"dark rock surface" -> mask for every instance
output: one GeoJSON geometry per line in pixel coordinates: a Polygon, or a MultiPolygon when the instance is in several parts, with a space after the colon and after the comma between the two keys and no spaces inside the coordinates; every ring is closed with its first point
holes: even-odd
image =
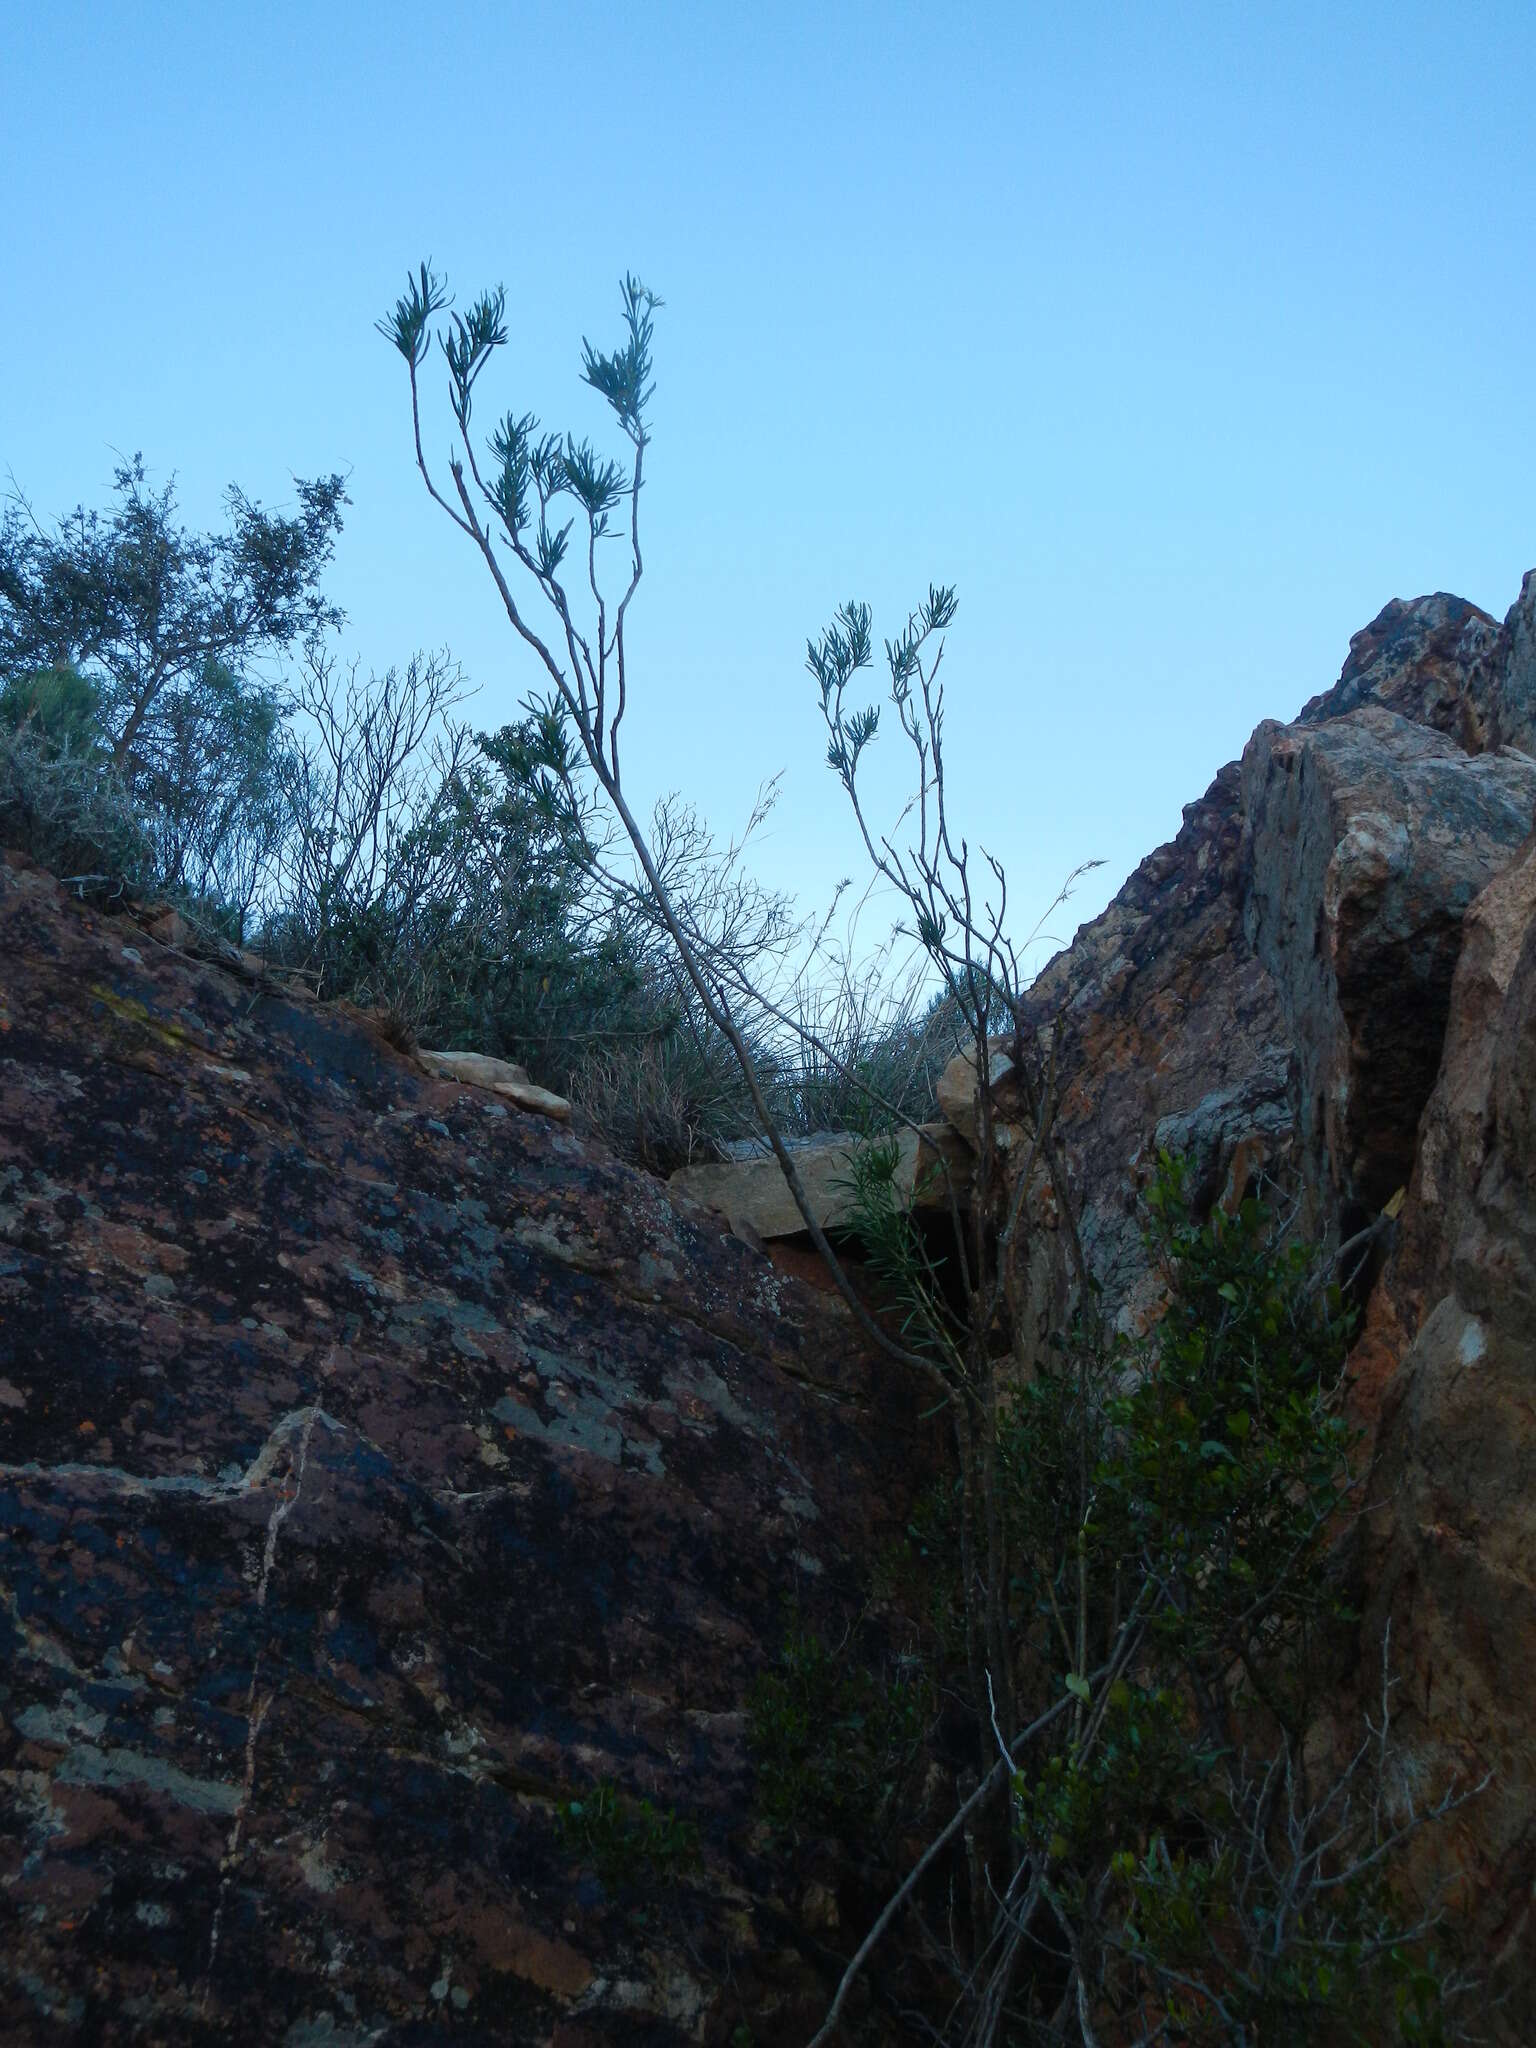
{"type": "Polygon", "coordinates": [[[1391,600],[1370,624],[1352,637],[1349,654],[1334,686],[1308,701],[1296,718],[1297,725],[1316,725],[1368,706],[1376,706],[1450,736],[1466,751],[1480,751],[1487,742],[1486,711],[1480,692],[1469,687],[1472,676],[1495,673],[1490,659],[1500,639],[1498,622],[1473,604],[1443,592],[1411,601],[1391,600]]]}
{"type": "Polygon", "coordinates": [[[1215,1198],[1230,1178],[1289,1156],[1294,1120],[1288,1089],[1293,1050],[1276,990],[1244,934],[1245,871],[1240,771],[1230,763],[1199,802],[1187,806],[1178,836],[1143,862],[1104,914],[1082,929],[1073,945],[1049,965],[1030,991],[1030,1013],[1043,1031],[1062,1012],[1064,1092],[1058,1124],[1081,1201],[1084,1250],[1124,1328],[1137,1329],[1159,1299],[1159,1283],[1148,1268],[1137,1201],[1161,1145],[1188,1155],[1207,1198],[1215,1198]]]}
{"type": "Polygon", "coordinates": [[[840,1310],[567,1132],[484,1091],[426,1078],[354,1017],[296,1002],[68,901],[46,876],[0,863],[0,2040],[304,2043],[716,2041],[749,2015],[759,2042],[802,2038],[826,1993],[829,1960],[782,1902],[753,1836],[742,1698],[781,1638],[787,1593],[846,1614],[871,1550],[895,1524],[923,1463],[902,1388],[875,1384],[840,1310]],[[702,1866],[603,1882],[560,1833],[557,1806],[607,1782],[698,1824],[702,1866]]]}
{"type": "Polygon", "coordinates": [[[1478,667],[1472,691],[1483,710],[1488,745],[1512,746],[1536,756],[1536,569],[1524,576],[1520,594],[1510,609],[1497,638],[1478,667]]]}

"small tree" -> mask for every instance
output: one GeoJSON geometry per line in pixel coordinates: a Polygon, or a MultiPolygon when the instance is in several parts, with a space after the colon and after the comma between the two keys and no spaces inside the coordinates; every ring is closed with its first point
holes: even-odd
{"type": "Polygon", "coordinates": [[[23,689],[37,673],[74,674],[94,693],[95,742],[104,745],[116,778],[142,816],[152,844],[150,868],[159,887],[217,900],[243,922],[282,835],[277,793],[284,709],[266,669],[274,658],[340,622],[340,613],[320,594],[319,579],[333,552],[345,496],[340,475],[296,484],[300,510],[291,517],[268,512],[233,487],[228,495],[229,526],[223,533],[195,534],[178,521],[174,481],[154,491],[139,456],[114,471],[116,505],[105,515],[79,507],[49,533],[18,494],[0,510],[0,688],[23,689]]]}
{"type": "Polygon", "coordinates": [[[810,1233],[848,1303],[880,1345],[944,1385],[931,1360],[900,1345],[870,1319],[817,1218],[773,1109],[737,1009],[747,1002],[730,948],[703,926],[693,902],[670,887],[664,859],[629,802],[622,771],[621,732],[630,701],[626,620],[643,573],[640,506],[648,427],[656,296],[631,275],[622,287],[625,340],[606,355],[584,342],[583,380],[607,402],[632,451],[629,470],[597,453],[588,440],[542,432],[535,415],[507,413],[489,435],[482,460],[471,432],[477,385],[492,355],[507,342],[505,292],[500,288],[480,295],[465,314],[454,312],[440,337],[435,323],[450,304],[444,283],[423,263],[380,330],[407,364],[416,461],[430,497],[481,554],[512,628],[538,661],[548,684],[552,742],[542,764],[550,797],[576,824],[583,810],[575,778],[579,760],[589,770],[620,822],[656,917],[674,944],[681,973],[710,1025],[724,1036],[739,1061],[751,1104],[810,1233]],[[449,459],[446,487],[433,475],[422,441],[420,377],[440,339],[458,437],[449,459]],[[599,551],[614,537],[627,543],[628,566],[619,595],[606,590],[599,574],[599,551]],[[579,521],[578,554],[590,602],[585,619],[563,574],[579,521]],[[571,757],[560,738],[568,723],[579,752],[571,757]],[[573,516],[557,523],[568,503],[573,516]],[[530,597],[542,613],[524,609],[530,597]]]}
{"type": "Polygon", "coordinates": [[[228,494],[230,528],[222,534],[194,534],[177,522],[174,480],[154,492],[138,455],[113,472],[117,503],[108,517],[78,507],[49,535],[18,495],[0,511],[0,685],[43,669],[70,669],[99,681],[115,759],[129,768],[145,758],[149,728],[177,695],[195,695],[210,682],[210,663],[244,680],[268,657],[341,620],[321,595],[317,579],[331,558],[346,499],[340,475],[295,484],[301,510],[292,518],[269,513],[232,486],[228,494]]]}

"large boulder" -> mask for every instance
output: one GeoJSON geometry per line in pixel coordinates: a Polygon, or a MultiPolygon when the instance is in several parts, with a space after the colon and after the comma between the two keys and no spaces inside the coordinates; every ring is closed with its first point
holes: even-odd
{"type": "Polygon", "coordinates": [[[405,2044],[447,2030],[462,2042],[599,2044],[803,2040],[829,1994],[826,1883],[809,1910],[757,1842],[743,1700],[782,1639],[787,1598],[839,1630],[867,1597],[867,1560],[897,1531],[926,1459],[909,1389],[860,1355],[849,1320],[706,1219],[679,1215],[658,1185],[482,1087],[427,1077],[356,1018],[262,989],[67,899],[49,878],[0,863],[0,2040],[405,2044]],[[560,1814],[597,1793],[621,1818],[643,1800],[699,1830],[699,1867],[653,1866],[639,1821],[631,1870],[603,1875],[560,1814]]]}
{"type": "Polygon", "coordinates": [[[1364,1495],[1372,1505],[1360,1548],[1360,1669],[1342,1685],[1334,1727],[1358,1733],[1360,1711],[1379,1711],[1382,1644],[1390,1644],[1396,1723],[1420,1806],[1492,1774],[1487,1789],[1413,1842],[1407,1878],[1426,1905],[1443,1896],[1470,1963],[1491,1973],[1490,2029],[1509,2043],[1536,2038],[1536,1723],[1536,841],[1536,571],[1504,623],[1444,595],[1389,606],[1354,643],[1340,680],[1289,725],[1265,724],[1163,847],[1035,984],[1028,1019],[1042,1036],[1061,1021],[1065,1087],[1059,1128],[1083,1217],[1083,1243],[1122,1327],[1135,1330],[1160,1311],[1161,1286],[1140,1245],[1136,1194],[1157,1146],[1185,1152],[1202,1202],[1236,1199],[1258,1171],[1300,1190],[1302,1220],[1325,1252],[1368,1227],[1373,1245],[1393,1244],[1352,1359],[1352,1412],[1375,1446],[1364,1495]]]}

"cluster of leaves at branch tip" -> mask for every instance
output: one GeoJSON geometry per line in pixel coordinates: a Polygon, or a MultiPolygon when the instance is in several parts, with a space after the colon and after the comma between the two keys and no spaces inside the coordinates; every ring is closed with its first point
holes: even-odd
{"type": "MultiPolygon", "coordinates": [[[[535,557],[541,578],[552,587],[568,551],[573,519],[556,528],[549,521],[549,510],[562,495],[574,498],[589,518],[594,541],[610,533],[610,517],[634,482],[618,462],[600,457],[587,439],[540,433],[536,415],[507,413],[489,436],[490,476],[487,492],[510,538],[517,543],[527,532],[537,506],[535,557]]],[[[469,436],[475,384],[494,352],[508,342],[505,289],[499,286],[478,296],[464,315],[453,311],[446,285],[427,262],[420,265],[392,313],[375,324],[417,375],[427,361],[436,316],[449,310],[449,330],[438,337],[449,376],[451,408],[462,435],[469,436]]],[[[655,388],[652,371],[653,314],[664,303],[631,274],[621,285],[627,338],[618,349],[604,353],[583,338],[582,380],[607,402],[638,454],[646,443],[644,415],[655,388]]]]}
{"type": "MultiPolygon", "coordinates": [[[[844,709],[845,694],[856,673],[872,665],[872,615],[868,604],[853,600],[840,608],[830,626],[816,639],[808,641],[806,667],[819,688],[822,712],[830,733],[827,762],[851,796],[859,759],[879,731],[879,705],[869,704],[850,711],[844,709]]],[[[959,608],[954,587],[933,585],[897,639],[884,641],[892,699],[900,713],[907,707],[926,638],[951,626],[959,608]]]]}

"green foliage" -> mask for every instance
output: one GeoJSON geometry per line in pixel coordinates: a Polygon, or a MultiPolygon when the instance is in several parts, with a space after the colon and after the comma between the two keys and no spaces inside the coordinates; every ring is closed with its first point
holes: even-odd
{"type": "Polygon", "coordinates": [[[748,1694],[749,1742],[756,1765],[759,1804],[767,1818],[794,1832],[876,1839],[898,1821],[937,1706],[931,1677],[917,1660],[901,1660],[888,1670],[862,1663],[846,1643],[836,1649],[798,1620],[789,1628],[776,1668],[757,1679],[748,1694]]]}
{"type": "Polygon", "coordinates": [[[1218,1759],[1201,1745],[1183,1699],[1174,1687],[1119,1681],[1111,1686],[1097,1737],[1091,1747],[1071,1739],[1049,1755],[1035,1778],[1019,1773],[1015,1782],[1019,1830],[1031,1847],[1054,1866],[1057,1889],[1082,1905],[1106,1860],[1112,1869],[1125,1844],[1140,1844],[1149,1814],[1168,1813],[1193,1796],[1209,1777],[1218,1759]]]}
{"type": "Polygon", "coordinates": [[[1172,1282],[1169,1308],[1157,1331],[1153,1366],[1108,1405],[1109,1443],[1099,1473],[1102,1496],[1096,1519],[1099,1538],[1156,1582],[1153,1629],[1199,1683],[1219,1684],[1237,1665],[1292,1728],[1305,1703],[1297,1694],[1315,1624],[1347,1613],[1329,1569],[1329,1528],[1352,1491],[1351,1456],[1358,1437],[1337,1411],[1350,1324],[1337,1290],[1317,1284],[1315,1255],[1303,1244],[1277,1242],[1271,1214],[1256,1200],[1198,1223],[1190,1214],[1183,1167],[1165,1156],[1147,1196],[1153,1240],[1172,1282]]]}
{"type": "Polygon", "coordinates": [[[1122,1889],[1124,1920],[1119,1939],[1126,1959],[1160,1987],[1161,2007],[1183,2041],[1219,2048],[1235,2043],[1292,2040],[1372,2048],[1384,2038],[1439,2048],[1451,2037],[1445,1992],[1452,1973],[1425,1940],[1403,1940],[1404,1910],[1387,1885],[1370,1873],[1329,1890],[1302,1889],[1292,1901],[1271,1886],[1254,1888],[1240,1844],[1224,1840],[1208,1851],[1175,1850],[1159,1835],[1140,1859],[1125,1851],[1115,1859],[1115,1878],[1122,1889]]]}
{"type": "MultiPolygon", "coordinates": [[[[993,1439],[995,1530],[1010,1660],[1024,1687],[1014,1725],[1063,1709],[1015,1751],[1015,1854],[1070,1948],[1092,2008],[1174,2028],[1169,2038],[1213,2044],[1288,2041],[1442,2040],[1447,1974],[1389,1885],[1392,1850],[1420,1822],[1402,1817],[1387,1740],[1387,1702],[1359,1754],[1331,1771],[1307,1764],[1305,1743],[1332,1633],[1351,1618],[1336,1560],[1336,1538],[1353,1500],[1355,1435],[1339,1414],[1350,1317],[1313,1248],[1291,1241],[1263,1203],[1196,1217],[1183,1164],[1163,1156],[1146,1199],[1148,1243],[1167,1280],[1167,1311],[1143,1342],[1107,1341],[1085,1317],[1065,1328],[1000,1403],[993,1439]]],[[[860,1229],[887,1301],[903,1313],[903,1334],[956,1371],[965,1325],[939,1295],[940,1275],[892,1185],[894,1146],[869,1145],[852,1176],[860,1229]]],[[[914,1516],[905,1572],[886,1572],[894,1598],[922,1597],[958,1684],[962,1488],[934,1488],[914,1516]],[[934,1567],[950,1596],[935,1599],[934,1567]]],[[[1060,2039],[1046,2024],[1061,1987],[1044,1964],[1014,1991],[1024,2039],[1060,2039]]],[[[806,1698],[800,1730],[831,1712],[806,1698]]],[[[811,1770],[791,1791],[826,1793],[811,1770]]],[[[793,1644],[809,1678],[820,1666],[793,1644]]]]}
{"type": "Polygon", "coordinates": [[[30,735],[51,758],[66,753],[78,758],[97,758],[107,747],[101,685],[70,667],[49,667],[35,672],[11,674],[0,686],[0,729],[12,736],[30,735]]]}
{"type": "Polygon", "coordinates": [[[563,1839],[578,1860],[591,1866],[610,1890],[658,1878],[673,1879],[697,1865],[700,1851],[697,1824],[679,1817],[673,1809],[657,1809],[648,1798],[633,1799],[623,1794],[612,1781],[605,1780],[585,1797],[560,1803],[557,1812],[563,1839]]]}
{"type": "Polygon", "coordinates": [[[1097,1356],[1066,1340],[1059,1366],[1022,1389],[1002,1430],[1006,1506],[1015,1547],[1015,1627],[1074,1701],[1058,1732],[1037,1739],[1013,1784],[1018,1837],[1050,1905],[1116,2010],[1162,2014],[1188,2042],[1376,2041],[1389,2011],[1403,2040],[1439,2040],[1441,1980],[1385,1880],[1396,1821],[1388,1819],[1386,1715],[1355,1759],[1331,1776],[1306,1767],[1303,1743],[1320,1669],[1319,1630],[1349,1617],[1333,1564],[1333,1535],[1352,1494],[1353,1434],[1337,1413],[1350,1322],[1310,1248],[1285,1241],[1261,1203],[1196,1219],[1181,1164],[1165,1156],[1147,1196],[1149,1238],[1169,1281],[1168,1310],[1145,1346],[1097,1356]],[[1113,1650],[1135,1620],[1135,1653],[1117,1666],[1113,1650]]]}
{"type": "Polygon", "coordinates": [[[904,1192],[896,1185],[901,1151],[894,1135],[873,1138],[854,1153],[847,1176],[837,1185],[847,1198],[850,1228],[858,1239],[868,1271],[889,1308],[899,1314],[902,1339],[917,1353],[953,1367],[965,1338],[964,1324],[945,1298],[941,1257],[930,1251],[904,1192]]]}
{"type": "Polygon", "coordinates": [[[129,763],[135,800],[150,835],[156,886],[166,894],[203,901],[232,913],[236,936],[242,936],[244,919],[265,883],[287,826],[282,784],[288,740],[285,709],[277,692],[210,655],[182,687],[162,698],[152,719],[145,721],[129,763]]]}
{"type": "Polygon", "coordinates": [[[177,522],[174,483],[152,490],[140,456],[115,470],[116,504],[106,516],[79,507],[48,534],[16,497],[0,513],[0,686],[47,669],[77,671],[98,685],[107,729],[119,761],[134,764],[164,704],[185,690],[197,690],[211,660],[247,678],[263,660],[338,622],[340,614],[319,595],[318,578],[331,558],[346,498],[340,476],[296,483],[299,511],[292,517],[269,513],[233,487],[228,495],[229,525],[221,534],[194,534],[177,522]]]}
{"type": "MultiPolygon", "coordinates": [[[[339,524],[340,495],[306,485],[298,519],[275,520],[235,493],[231,531],[199,536],[180,525],[171,488],[151,490],[137,461],[118,474],[116,503],[101,515],[79,511],[46,534],[14,503],[5,514],[0,559],[0,838],[98,895],[150,890],[178,901],[194,923],[253,946],[315,991],[388,1014],[404,1037],[511,1057],[578,1107],[623,1156],[663,1174],[755,1130],[735,1053],[679,979],[641,898],[598,878],[594,811],[580,751],[559,700],[534,701],[520,721],[478,736],[452,720],[461,680],[447,659],[421,658],[366,680],[340,668],[313,632],[334,619],[315,583],[339,524]],[[269,664],[307,634],[295,672],[274,680],[269,664]]],[[[820,1016],[834,1052],[908,1095],[928,1077],[904,1015],[875,1015],[864,989],[820,1016]]],[[[504,451],[525,497],[606,496],[615,478],[582,450],[510,421],[504,451]]],[[[854,1100],[831,1066],[792,1061],[764,1036],[762,1070],[792,1129],[838,1119],[854,1100]]],[[[591,356],[596,384],[630,426],[649,386],[650,297],[639,286],[625,297],[630,336],[612,356],[591,356]]],[[[466,391],[495,341],[497,307],[474,308],[448,338],[466,391]]],[[[697,826],[672,817],[665,845],[683,862],[691,902],[707,906],[708,865],[697,826]]],[[[734,884],[719,914],[731,956],[745,967],[758,938],[741,917],[751,893],[734,884]]]]}
{"type": "Polygon", "coordinates": [[[70,881],[81,894],[109,896],[152,878],[154,868],[154,844],[126,779],[113,761],[102,719],[101,692],[95,683],[67,667],[11,676],[0,688],[0,845],[19,850],[70,881]]]}

